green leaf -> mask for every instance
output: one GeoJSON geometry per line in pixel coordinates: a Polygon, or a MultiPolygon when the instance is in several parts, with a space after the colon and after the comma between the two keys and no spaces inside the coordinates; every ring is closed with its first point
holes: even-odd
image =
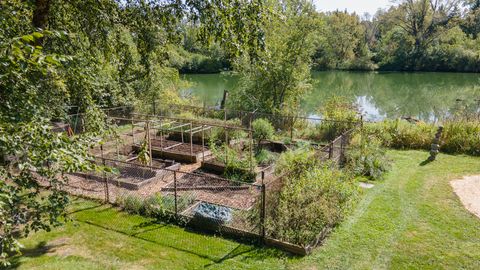
{"type": "Polygon", "coordinates": [[[25,35],[21,37],[21,40],[27,43],[30,42],[34,42],[35,40],[34,36],[32,35],[25,35]]]}

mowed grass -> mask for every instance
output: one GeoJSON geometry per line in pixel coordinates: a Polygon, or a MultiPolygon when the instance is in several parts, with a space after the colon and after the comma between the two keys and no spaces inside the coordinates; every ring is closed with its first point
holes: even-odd
{"type": "Polygon", "coordinates": [[[158,223],[152,220],[123,213],[109,206],[77,199],[73,203],[71,208],[73,221],[50,232],[39,232],[22,241],[25,247],[23,256],[16,257],[11,268],[26,269],[261,269],[480,269],[480,220],[465,210],[449,185],[450,180],[466,175],[480,174],[480,158],[461,156],[440,155],[437,161],[421,166],[421,162],[429,155],[424,151],[388,151],[394,163],[393,168],[384,181],[378,182],[373,189],[366,191],[358,205],[348,219],[332,233],[323,246],[316,249],[312,255],[302,258],[289,255],[274,249],[257,247],[209,235],[204,235],[171,225],[158,223]]]}

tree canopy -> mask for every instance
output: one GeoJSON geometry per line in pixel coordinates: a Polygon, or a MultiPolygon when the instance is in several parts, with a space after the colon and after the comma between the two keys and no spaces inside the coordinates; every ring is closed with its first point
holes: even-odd
{"type": "Polygon", "coordinates": [[[0,125],[0,264],[7,264],[9,256],[19,250],[20,246],[17,240],[32,231],[47,230],[61,223],[69,198],[62,188],[68,181],[64,174],[95,168],[102,171],[108,169],[92,165],[89,147],[102,138],[105,128],[102,107],[138,104],[138,108],[149,111],[151,102],[162,104],[188,102],[179,95],[180,78],[171,56],[172,49],[182,42],[180,31],[182,25],[194,25],[199,29],[198,39],[206,44],[214,42],[229,58],[248,53],[254,59],[263,48],[262,30],[259,26],[263,8],[262,1],[250,0],[190,1],[108,0],[76,0],[72,1],[50,0],[23,1],[18,0],[0,1],[0,125]],[[52,131],[52,122],[67,121],[70,113],[85,113],[85,133],[72,136],[52,131]]]}

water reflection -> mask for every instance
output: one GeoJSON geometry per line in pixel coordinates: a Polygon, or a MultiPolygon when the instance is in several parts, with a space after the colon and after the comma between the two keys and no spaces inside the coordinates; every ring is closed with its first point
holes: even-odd
{"type": "MultiPolygon", "coordinates": [[[[334,95],[344,96],[357,103],[368,119],[373,120],[411,116],[424,120],[434,121],[438,118],[447,114],[458,105],[457,99],[465,103],[471,103],[480,98],[480,74],[448,73],[389,73],[367,72],[313,72],[313,91],[305,96],[302,107],[304,111],[313,115],[326,99],[334,95]]],[[[214,105],[220,101],[224,89],[234,89],[238,79],[230,75],[210,74],[208,75],[185,75],[186,79],[194,84],[189,88],[201,101],[208,105],[214,105]]]]}

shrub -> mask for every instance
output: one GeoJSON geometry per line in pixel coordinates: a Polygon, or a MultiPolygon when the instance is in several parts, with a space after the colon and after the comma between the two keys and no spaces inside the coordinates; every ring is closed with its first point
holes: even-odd
{"type": "Polygon", "coordinates": [[[441,151],[452,154],[457,153],[462,153],[476,156],[480,155],[480,122],[473,120],[460,120],[458,121],[447,121],[444,125],[444,129],[441,140],[441,151]]]}
{"type": "Polygon", "coordinates": [[[420,149],[429,150],[437,128],[432,124],[422,122],[416,123],[411,123],[405,120],[400,120],[387,120],[377,123],[367,124],[365,127],[367,133],[374,134],[378,134],[384,146],[400,149],[420,149]]]}
{"type": "Polygon", "coordinates": [[[131,214],[143,214],[144,209],[143,204],[143,199],[140,198],[136,196],[130,195],[126,196],[117,198],[117,204],[118,204],[126,211],[131,214]]]}
{"type": "Polygon", "coordinates": [[[315,126],[315,130],[311,131],[309,135],[311,139],[318,141],[331,141],[333,140],[345,132],[355,127],[356,123],[360,120],[356,111],[352,103],[341,97],[333,97],[325,103],[325,104],[319,111],[323,119],[321,124],[315,126]]]}
{"type": "Polygon", "coordinates": [[[268,120],[260,118],[253,121],[252,124],[253,134],[253,138],[259,142],[257,143],[259,143],[264,140],[268,140],[272,138],[275,132],[273,125],[268,121],[268,120]]]}
{"type": "MultiPolygon", "coordinates": [[[[211,143],[220,143],[225,142],[226,136],[224,135],[227,135],[229,140],[243,139],[247,137],[247,133],[245,131],[238,129],[229,129],[221,127],[214,127],[211,132],[210,136],[209,140],[210,138],[211,143]]],[[[241,121],[238,119],[233,119],[226,121],[226,123],[223,121],[216,123],[219,124],[223,125],[225,124],[229,126],[241,126],[241,121]]]]}
{"type": "Polygon", "coordinates": [[[255,158],[256,160],[259,165],[269,165],[274,163],[277,158],[277,157],[276,153],[274,153],[265,149],[261,149],[256,153],[255,158]]]}
{"type": "Polygon", "coordinates": [[[338,169],[330,163],[321,163],[312,159],[310,151],[304,152],[294,151],[283,155],[279,171],[287,173],[283,178],[283,185],[280,191],[267,193],[267,202],[266,231],[268,235],[281,240],[305,246],[311,243],[320,233],[324,234],[341,222],[352,208],[358,193],[358,188],[352,177],[338,169]]]}
{"type": "MultiPolygon", "coordinates": [[[[129,213],[142,215],[155,218],[160,218],[169,220],[174,217],[175,211],[175,200],[174,196],[163,196],[159,192],[144,199],[133,195],[120,196],[116,202],[120,207],[129,213]]],[[[193,193],[188,192],[177,196],[177,208],[179,212],[184,210],[195,201],[195,197],[193,193]]]]}
{"type": "Polygon", "coordinates": [[[251,172],[250,173],[251,165],[254,169],[256,166],[256,161],[254,158],[250,159],[250,155],[246,155],[238,150],[231,147],[229,145],[223,144],[219,149],[212,144],[211,149],[216,161],[220,163],[225,165],[225,170],[223,176],[229,179],[245,182],[253,182],[255,179],[255,174],[251,172]]]}
{"type": "Polygon", "coordinates": [[[305,171],[309,169],[320,165],[320,160],[315,158],[314,157],[315,152],[311,150],[307,150],[302,148],[294,151],[289,151],[282,153],[277,161],[275,169],[275,175],[282,175],[288,172],[294,174],[300,174],[305,171]]]}
{"type": "Polygon", "coordinates": [[[346,155],[347,163],[347,167],[357,176],[365,176],[372,180],[380,180],[386,172],[390,169],[390,160],[386,157],[386,152],[382,145],[382,141],[374,134],[370,134],[364,133],[363,135],[359,133],[353,137],[349,150],[346,155]]]}
{"type": "MultiPolygon", "coordinates": [[[[402,120],[386,120],[381,122],[368,124],[365,127],[368,133],[373,134],[378,134],[384,146],[400,149],[418,149],[429,150],[438,127],[433,124],[420,122],[418,123],[412,123],[402,120]]],[[[445,153],[454,154],[459,154],[480,155],[480,122],[477,120],[465,120],[460,119],[456,120],[449,120],[444,123],[444,128],[441,139],[441,146],[440,150],[445,153]]]]}

